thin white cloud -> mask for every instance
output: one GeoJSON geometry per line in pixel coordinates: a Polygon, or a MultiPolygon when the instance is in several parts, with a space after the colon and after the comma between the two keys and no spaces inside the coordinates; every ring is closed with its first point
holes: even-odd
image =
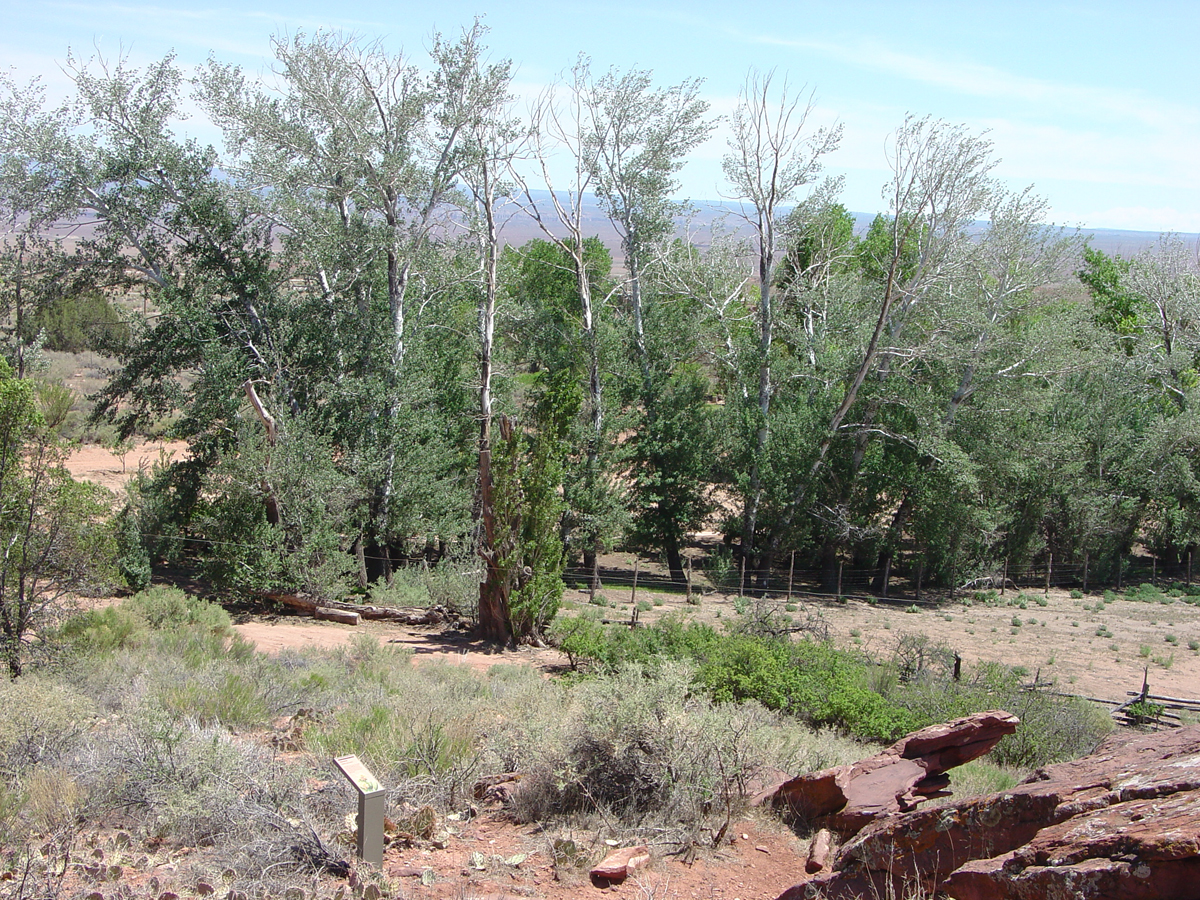
{"type": "Polygon", "coordinates": [[[774,35],[741,35],[742,39],[755,43],[807,50],[857,67],[901,77],[969,96],[1020,101],[1059,112],[1068,111],[1073,115],[1098,116],[1110,120],[1115,116],[1156,128],[1173,128],[1179,125],[1200,123],[1200,111],[1196,107],[1173,103],[1138,92],[1055,82],[1016,74],[996,67],[967,60],[951,60],[901,53],[876,40],[868,38],[849,43],[779,37],[774,35]]]}

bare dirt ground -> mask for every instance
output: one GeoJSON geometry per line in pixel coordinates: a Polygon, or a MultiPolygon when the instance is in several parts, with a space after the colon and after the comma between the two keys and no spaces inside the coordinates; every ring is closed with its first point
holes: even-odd
{"type": "Polygon", "coordinates": [[[187,446],[184,441],[170,442],[148,442],[139,444],[122,453],[94,444],[83,445],[73,452],[67,462],[67,469],[74,478],[98,484],[120,495],[129,479],[141,469],[148,470],[161,460],[171,460],[186,453],[187,446]]]}

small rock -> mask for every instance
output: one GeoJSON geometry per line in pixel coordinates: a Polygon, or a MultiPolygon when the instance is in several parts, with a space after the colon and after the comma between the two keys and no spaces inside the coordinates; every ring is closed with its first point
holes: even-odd
{"type": "Polygon", "coordinates": [[[827,829],[820,829],[811,842],[805,868],[807,873],[815,874],[825,870],[829,867],[829,859],[832,848],[832,833],[827,829]]]}
{"type": "Polygon", "coordinates": [[[609,854],[601,863],[590,870],[590,876],[594,882],[615,883],[621,882],[631,873],[647,864],[651,858],[648,848],[642,844],[638,846],[619,849],[609,854]]]}

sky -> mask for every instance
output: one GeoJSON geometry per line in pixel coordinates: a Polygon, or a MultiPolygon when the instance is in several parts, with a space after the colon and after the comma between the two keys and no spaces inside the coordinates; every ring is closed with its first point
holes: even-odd
{"type": "MultiPolygon", "coordinates": [[[[20,83],[40,75],[50,97],[64,96],[71,86],[62,68],[69,50],[77,57],[127,55],[132,64],[144,64],[173,50],[186,70],[210,56],[270,76],[272,35],[321,29],[355,33],[423,61],[435,31],[452,37],[482,14],[492,58],[515,61],[517,93],[531,98],[586,53],[595,70],[649,68],[662,86],[698,76],[714,114],[730,113],[749,69],[775,72],[775,82],[813,99],[812,124],[844,126],[841,147],[826,158],[826,174],[845,176],[843,203],[853,211],[870,213],[886,209],[880,192],[888,177],[888,139],[907,115],[930,116],[989,136],[999,163],[993,173],[1014,191],[1030,186],[1048,201],[1054,223],[1089,228],[1200,232],[1200,88],[1195,61],[1200,38],[1200,1],[1055,2],[903,2],[756,2],[557,0],[546,2],[303,0],[159,0],[151,3],[66,0],[0,0],[0,62],[20,83]]],[[[681,172],[681,196],[699,201],[728,195],[720,168],[728,131],[719,126],[681,172]]],[[[179,131],[219,145],[219,133],[195,116],[179,131]]]]}

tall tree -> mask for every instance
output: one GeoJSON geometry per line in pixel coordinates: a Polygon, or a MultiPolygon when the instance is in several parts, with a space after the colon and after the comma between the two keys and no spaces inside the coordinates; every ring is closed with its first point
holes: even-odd
{"type": "Polygon", "coordinates": [[[610,296],[595,296],[596,273],[592,268],[595,258],[588,245],[586,205],[600,167],[599,154],[605,138],[594,131],[587,99],[591,78],[589,61],[581,55],[573,68],[565,85],[554,85],[540,96],[532,109],[529,138],[530,151],[538,166],[545,191],[535,194],[531,180],[515,169],[512,173],[520,188],[523,210],[534,219],[545,238],[562,252],[572,268],[580,313],[578,321],[579,337],[586,358],[587,412],[591,425],[585,441],[586,453],[583,482],[577,495],[585,506],[577,510],[584,529],[584,564],[593,570],[593,587],[597,584],[595,561],[604,544],[604,525],[610,518],[614,499],[604,471],[603,455],[606,449],[605,384],[601,364],[601,313],[610,296]],[[564,152],[570,161],[565,186],[554,177],[553,157],[564,152]]]}
{"type": "Polygon", "coordinates": [[[758,546],[758,520],[764,492],[762,469],[771,433],[771,403],[774,390],[771,373],[772,346],[777,314],[774,308],[780,207],[797,201],[803,188],[814,182],[821,169],[822,157],[838,148],[842,127],[807,129],[814,102],[790,93],[786,80],[777,92],[773,90],[774,72],[764,75],[751,71],[747,77],[731,120],[730,152],[723,158],[723,168],[734,198],[743,202],[741,216],[752,229],[757,258],[758,296],[756,408],[742,518],[742,555],[748,571],[760,570],[760,580],[765,579],[766,565],[758,546]]]}

